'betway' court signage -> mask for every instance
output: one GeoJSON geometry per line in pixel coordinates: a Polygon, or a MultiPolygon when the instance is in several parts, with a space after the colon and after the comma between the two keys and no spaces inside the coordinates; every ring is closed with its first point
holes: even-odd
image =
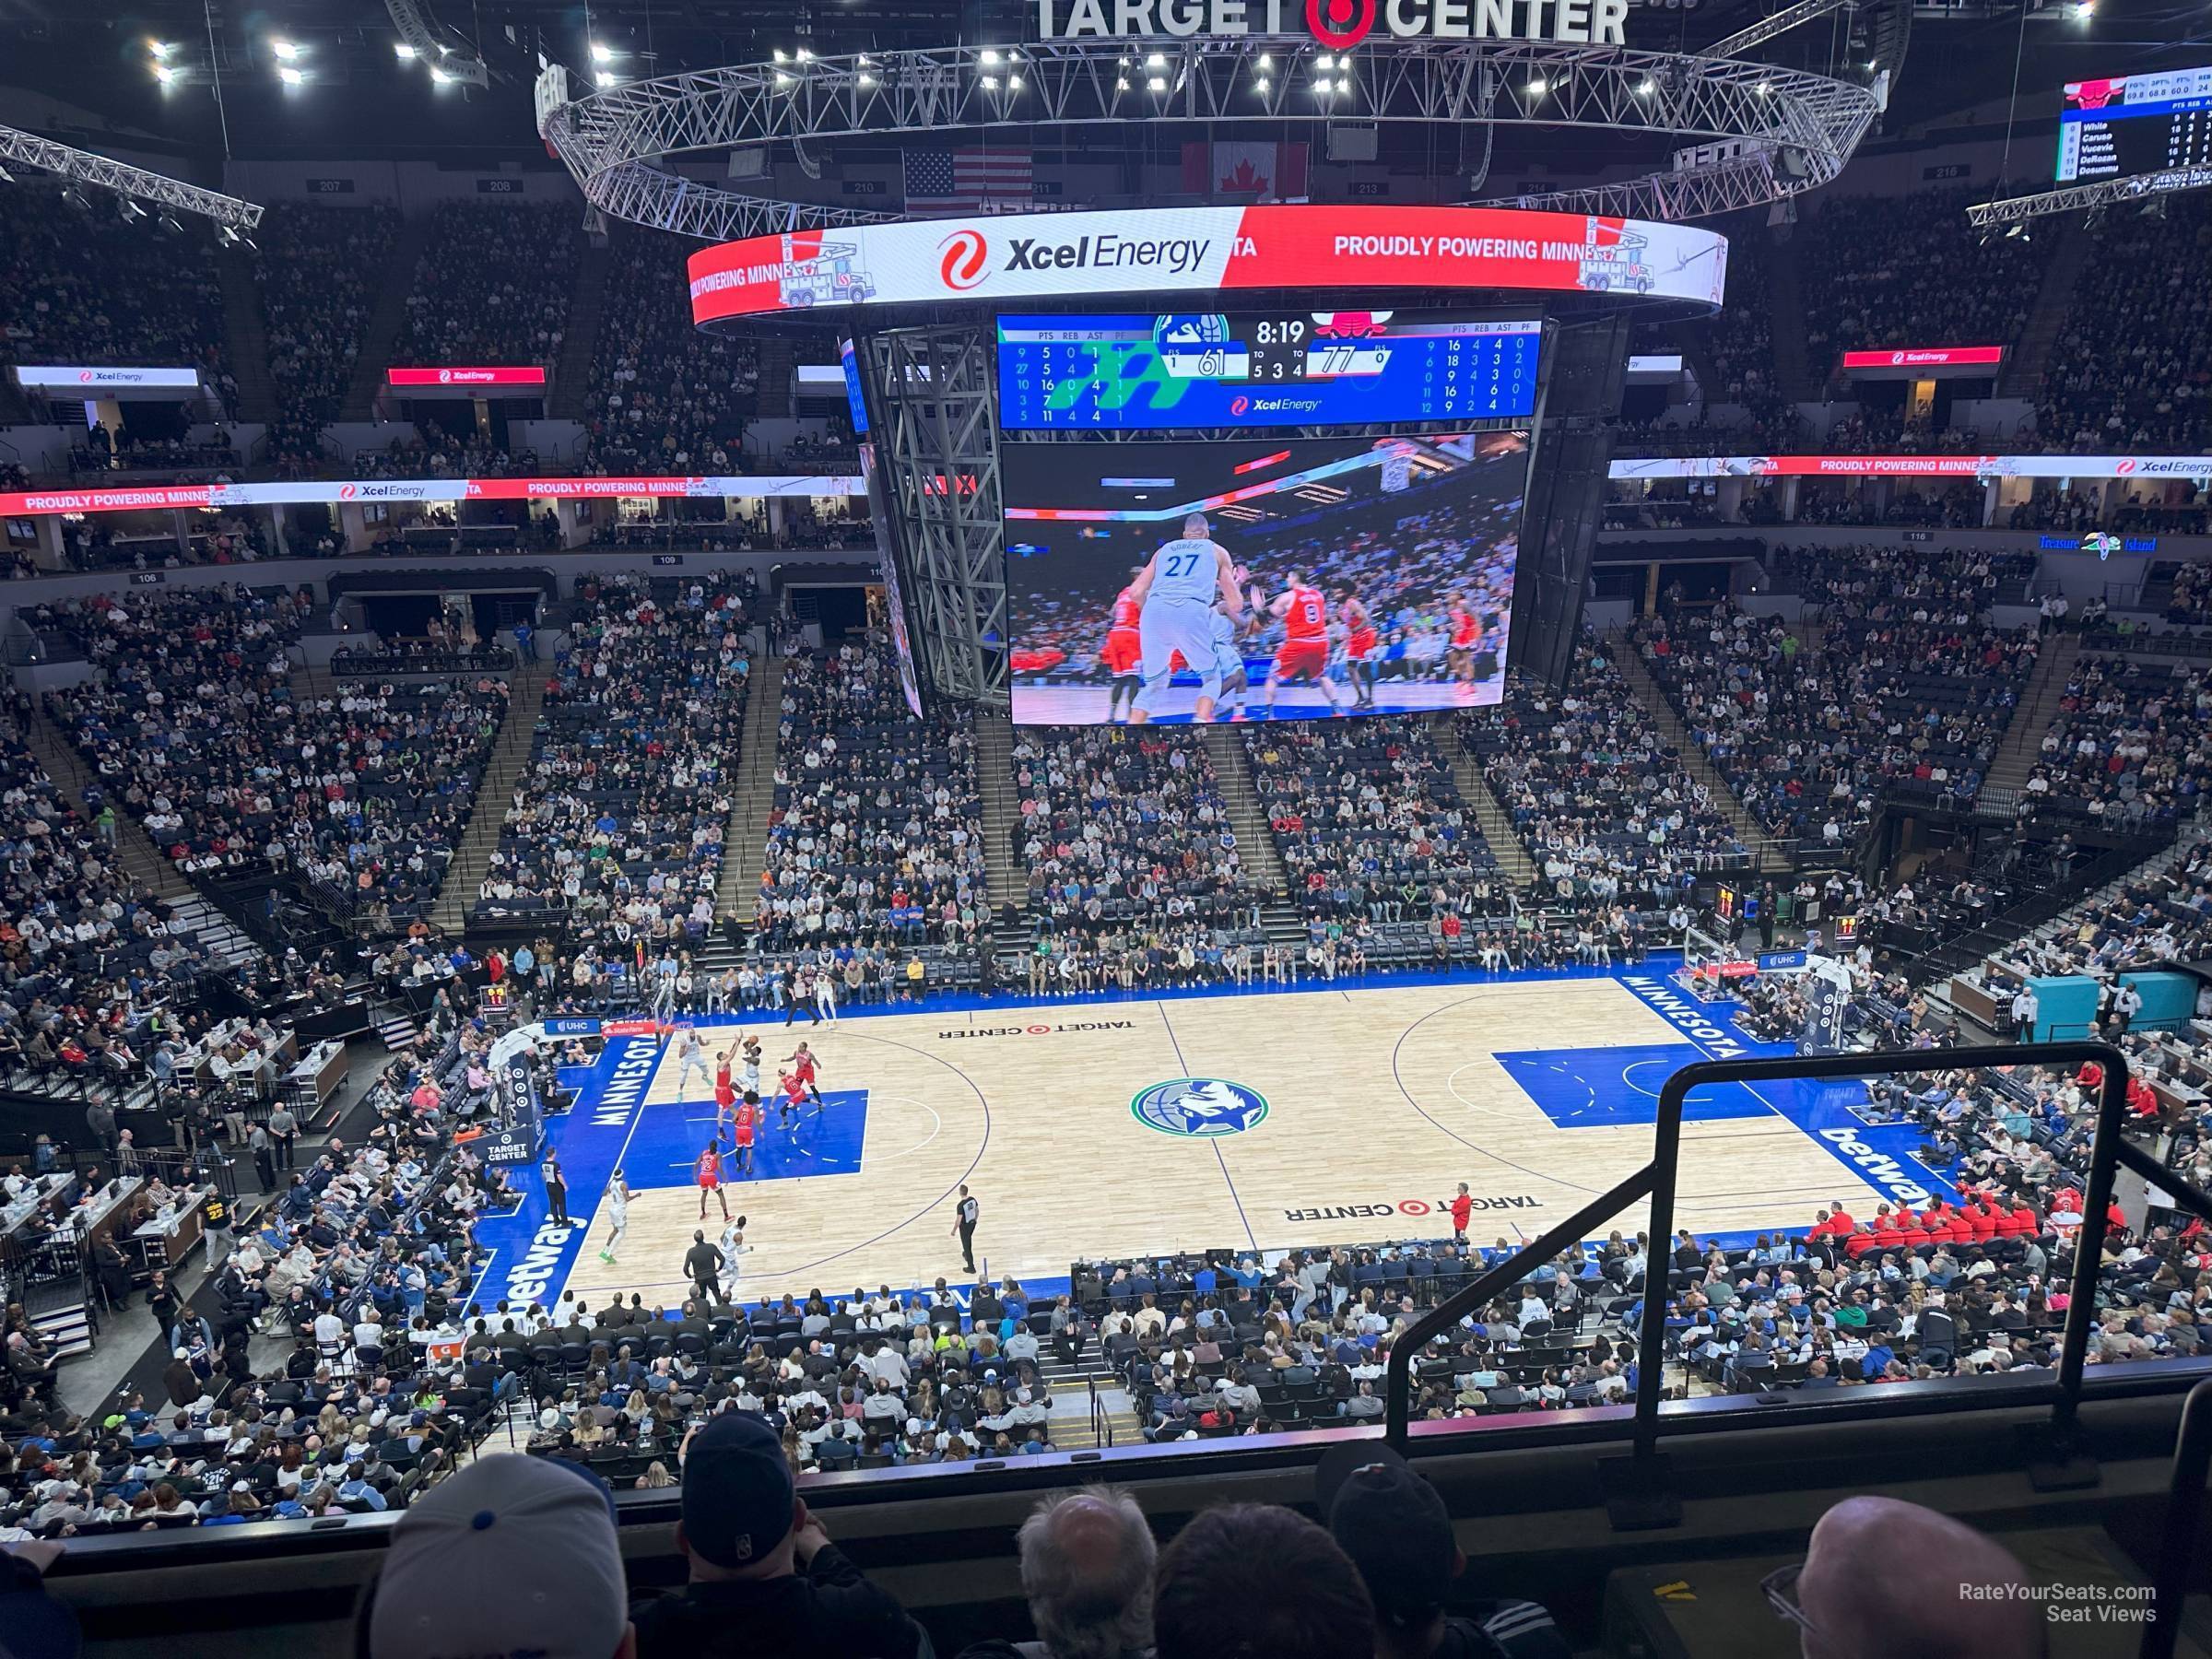
{"type": "Polygon", "coordinates": [[[1394,39],[1465,40],[1503,39],[1623,46],[1628,0],[1037,0],[1038,39],[1284,36],[1302,29],[1321,44],[1339,52],[1355,47],[1379,32],[1394,39]]]}

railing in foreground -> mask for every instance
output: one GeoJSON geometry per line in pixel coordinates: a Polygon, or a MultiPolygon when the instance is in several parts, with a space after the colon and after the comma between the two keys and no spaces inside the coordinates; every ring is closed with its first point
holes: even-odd
{"type": "Polygon", "coordinates": [[[2123,1165],[2161,1187],[2179,1206],[2212,1222],[2212,1197],[2180,1179],[2146,1151],[2124,1141],[2121,1130],[2128,1073],[2125,1058],[2109,1043],[2084,1041],[1956,1050],[1896,1051],[1703,1062],[1686,1066],[1668,1078],[1659,1097],[1652,1160],[1589,1205],[1501,1262],[1418,1320],[1393,1347],[1385,1378],[1386,1441],[1403,1451],[1408,1438],[1409,1386],[1415,1361],[1430,1341],[1544,1265],[1597,1232],[1620,1211],[1643,1199],[1650,1199],[1645,1289],[1641,1315],[1631,1453],[1606,1465],[1609,1510],[1616,1527],[1628,1529],[1677,1524],[1681,1512],[1658,1447],[1665,1332],[1665,1252],[1676,1230],[1676,1199],[1684,1105],[1691,1089],[1716,1084],[1861,1077],[1971,1065],[1984,1067],[2096,1063],[2103,1069],[2081,1227],[2075,1242],[2071,1287],[2059,1364],[2046,1390],[2053,1408],[2038,1483],[2053,1487],[2089,1483],[2077,1427],[2085,1359],[2096,1315],[2094,1297],[2116,1169],[2123,1165]]]}

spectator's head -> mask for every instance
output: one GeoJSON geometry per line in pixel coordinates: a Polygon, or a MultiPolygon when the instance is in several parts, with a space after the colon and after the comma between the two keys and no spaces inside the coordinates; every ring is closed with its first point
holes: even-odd
{"type": "Polygon", "coordinates": [[[1144,1651],[1151,1645],[1152,1582],[1158,1550],[1147,1520],[1131,1496],[1113,1488],[1095,1486],[1045,1499],[1024,1524],[1018,1535],[1021,1579],[1034,1627],[1051,1659],[1110,1659],[1144,1651]]]}
{"type": "Polygon", "coordinates": [[[1219,1659],[1231,1651],[1263,1659],[1371,1659],[1374,1650],[1374,1608],[1357,1569],[1324,1530],[1288,1510],[1274,1506],[1228,1505],[1200,1513],[1160,1553],[1155,1586],[1155,1638],[1158,1659],[1219,1659]],[[1227,1631],[1237,1633],[1233,1650],[1222,1641],[1227,1631]]]}
{"type": "Polygon", "coordinates": [[[796,1497],[793,1473],[777,1430],[758,1414],[732,1410],[712,1417],[692,1438],[682,1469],[682,1513],[677,1542],[688,1559],[693,1582],[783,1577],[793,1571],[794,1535],[806,1520],[804,1503],[796,1497]]]}
{"type": "Polygon", "coordinates": [[[1855,1497],[1833,1506],[1817,1524],[1794,1588],[1777,1584],[1769,1594],[1794,1610],[1806,1659],[1849,1659],[1870,1653],[1941,1652],[1949,1659],[2036,1659],[2045,1652],[2044,1604],[2031,1596],[1985,1587],[2028,1585],[2029,1580],[2012,1553],[1959,1521],[1912,1503],[1881,1497],[1855,1497]]]}
{"type": "Polygon", "coordinates": [[[385,1561],[366,1610],[369,1659],[418,1659],[428,1655],[528,1652],[579,1659],[631,1659],[635,1638],[628,1618],[626,1584],[609,1497],[589,1477],[556,1460],[498,1453],[476,1460],[422,1495],[394,1526],[385,1561]],[[486,1595],[484,1585],[509,1586],[508,1594],[486,1595]]]}
{"type": "Polygon", "coordinates": [[[1323,1456],[1315,1471],[1317,1503],[1333,1537],[1355,1564],[1375,1608],[1378,1653],[1427,1653],[1441,1622],[1450,1584],[1465,1566],[1446,1506],[1438,1491],[1390,1448],[1363,1443],[1335,1447],[1323,1456]]]}

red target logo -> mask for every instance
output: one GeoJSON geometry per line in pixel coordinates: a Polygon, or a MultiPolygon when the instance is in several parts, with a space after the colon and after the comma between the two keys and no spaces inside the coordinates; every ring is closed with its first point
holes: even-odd
{"type": "Polygon", "coordinates": [[[1376,24],[1376,0],[1306,0],[1305,16],[1309,30],[1320,43],[1340,51],[1355,47],[1367,38],[1376,24]]]}
{"type": "Polygon", "coordinates": [[[956,290],[971,289],[980,282],[984,273],[989,245],[982,233],[973,229],[962,229],[940,242],[940,276],[946,286],[956,290]]]}
{"type": "Polygon", "coordinates": [[[1430,1214],[1432,1206],[1429,1202],[1418,1199],[1407,1199],[1400,1201],[1397,1206],[1400,1213],[1411,1217],[1418,1217],[1430,1214]]]}

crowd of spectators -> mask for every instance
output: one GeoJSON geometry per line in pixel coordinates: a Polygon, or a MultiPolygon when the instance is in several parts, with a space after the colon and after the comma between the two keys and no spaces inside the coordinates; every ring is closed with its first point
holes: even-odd
{"type": "Polygon", "coordinates": [[[0,1081],[23,1090],[113,1099],[150,1074],[151,1050],[162,1030],[189,1039],[197,1023],[196,991],[202,977],[229,977],[202,940],[176,921],[171,908],[131,880],[119,865],[115,808],[103,799],[73,804],[41,766],[25,741],[31,708],[18,693],[0,711],[0,1081]]]}
{"type": "Polygon", "coordinates": [[[1383,945],[1404,935],[1438,962],[1472,959],[1488,925],[1510,926],[1511,887],[1458,788],[1449,763],[1426,730],[1411,723],[1362,721],[1324,724],[1248,726],[1243,736],[1258,794],[1291,884],[1290,900],[1305,913],[1309,933],[1338,939],[1346,928],[1365,920],[1383,945]]]}
{"type": "Polygon", "coordinates": [[[2166,829],[2194,813],[2212,771],[2212,738],[2207,737],[2207,719],[2212,716],[2212,688],[2205,671],[2130,656],[2107,656],[2086,652],[2070,672],[2057,714],[2039,743],[2034,767],[2024,785],[2023,807],[2040,814],[2079,812],[2109,828],[2136,835],[2166,829]]]}
{"type": "MultiPolygon", "coordinates": [[[[450,1020],[425,1032],[417,1055],[398,1058],[371,1090],[375,1123],[359,1147],[336,1139],[294,1164],[293,1142],[256,1144],[285,1184],[188,1298],[158,1271],[144,1288],[168,1358],[157,1386],[127,1387],[99,1413],[77,1416],[57,1401],[53,1364],[18,1309],[10,1309],[9,1366],[0,1377],[0,1523],[38,1537],[82,1537],[161,1528],[367,1513],[403,1507],[447,1475],[490,1425],[500,1373],[490,1369],[488,1335],[454,1362],[431,1359],[432,1341],[468,1335],[466,1299],[478,1260],[473,1220],[515,1197],[453,1134],[464,1123],[465,1076],[488,1052],[490,1033],[450,1020]],[[257,1370],[251,1347],[263,1335],[291,1341],[282,1363],[257,1370]]],[[[120,1265],[111,1288],[125,1303],[137,1286],[120,1265]]]]}
{"type": "Polygon", "coordinates": [[[399,229],[399,213],[390,205],[375,202],[356,209],[282,201],[271,204],[255,233],[261,251],[257,265],[271,379],[276,393],[276,415],[268,427],[268,459],[288,474],[309,473],[324,465],[322,429],[336,418],[375,305],[374,285],[385,277],[399,229]]]}
{"type": "Polygon", "coordinates": [[[756,342],[699,329],[690,314],[684,272],[687,246],[659,230],[621,231],[609,267],[583,414],[591,470],[606,472],[703,473],[728,475],[743,469],[739,448],[747,420],[757,407],[759,364],[756,342]]]}
{"type": "Polygon", "coordinates": [[[1209,757],[1194,733],[1152,728],[1029,728],[1018,735],[1012,752],[1019,819],[1015,834],[1021,865],[1028,872],[1030,907],[1051,928],[1099,929],[1142,920],[1230,922],[1249,917],[1266,894],[1245,872],[1209,757]]]}
{"type": "Polygon", "coordinates": [[[216,242],[201,222],[193,218],[179,234],[158,229],[150,218],[124,224],[111,210],[76,208],[48,190],[24,184],[0,192],[0,362],[193,367],[218,392],[234,391],[221,352],[223,310],[216,242]]]}
{"type": "Polygon", "coordinates": [[[1814,649],[1779,618],[1756,617],[1724,604],[1704,616],[1683,612],[1638,623],[1635,648],[1676,705],[1687,727],[1752,813],[1778,838],[1846,846],[1856,842],[1885,787],[1897,785],[1967,803],[1977,795],[2035,661],[2037,642],[2032,632],[2004,633],[1982,623],[1919,622],[1891,613],[1919,600],[1835,599],[1833,593],[1814,649]]]}
{"type": "Polygon", "coordinates": [[[843,943],[879,948],[926,942],[952,956],[972,959],[988,942],[990,923],[972,721],[964,710],[915,719],[905,707],[900,677],[888,645],[848,642],[824,654],[790,657],[784,671],[771,827],[755,903],[755,947],[771,952],[843,943]]]}
{"type": "Polygon", "coordinates": [[[752,668],[743,639],[754,579],[718,572],[705,579],[646,581],[629,575],[586,576],[576,586],[577,613],[546,691],[529,762],[518,782],[474,908],[480,918],[565,918],[574,935],[620,959],[698,943],[710,929],[752,668]]]}
{"type": "Polygon", "coordinates": [[[1965,207],[1988,196],[1987,184],[1924,189],[1900,195],[1824,195],[1799,231],[1806,356],[1814,373],[1826,376],[1842,351],[1860,348],[1982,345],[2016,346],[2037,299],[2047,245],[2023,238],[1981,241],[1967,221],[1965,207]]]}
{"type": "Polygon", "coordinates": [[[436,208],[430,239],[415,270],[394,362],[422,366],[552,366],[559,354],[583,243],[574,203],[515,201],[488,208],[470,203],[442,203],[436,208]]]}
{"type": "Polygon", "coordinates": [[[1460,734],[1541,875],[1544,897],[1568,905],[1592,900],[1665,909],[1707,872],[1747,867],[1751,855],[1707,786],[1689,775],[1602,645],[1578,645],[1567,682],[1558,694],[1514,673],[1500,709],[1458,716],[1460,734]]]}
{"type": "Polygon", "coordinates": [[[2051,447],[2087,453],[2198,453],[2212,445],[2212,299],[2189,274],[2212,259],[2212,203],[2186,193],[2160,198],[2159,218],[2116,212],[2096,231],[2097,253],[2083,265],[2075,297],[2051,353],[2039,397],[2039,424],[2051,447]]]}
{"type": "Polygon", "coordinates": [[[1938,547],[1924,544],[1889,547],[1873,544],[1780,543],[1769,550],[1764,562],[1777,590],[1799,594],[1809,618],[1830,614],[1866,621],[1964,625],[1984,618],[2006,582],[2024,583],[2036,573],[2036,554],[1981,547],[1938,547]]]}

